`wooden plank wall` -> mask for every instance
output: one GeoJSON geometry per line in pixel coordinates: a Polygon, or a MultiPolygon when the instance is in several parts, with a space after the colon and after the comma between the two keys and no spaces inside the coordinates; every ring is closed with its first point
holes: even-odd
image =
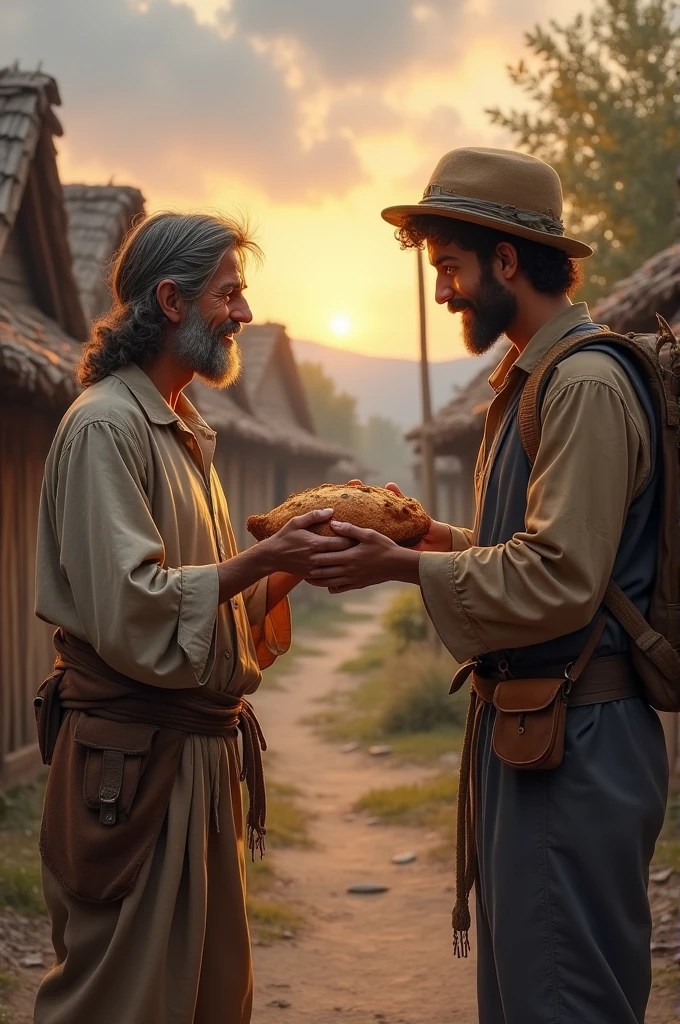
{"type": "Polygon", "coordinates": [[[53,627],[39,621],[34,614],[34,587],[36,531],[44,462],[58,422],[55,417],[17,406],[7,406],[0,410],[0,754],[0,788],[15,783],[37,767],[32,699],[39,684],[50,671],[53,660],[52,637],[53,627]]]}

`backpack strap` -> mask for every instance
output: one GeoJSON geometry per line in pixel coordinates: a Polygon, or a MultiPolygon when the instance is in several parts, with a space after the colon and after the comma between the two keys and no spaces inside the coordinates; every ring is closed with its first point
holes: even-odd
{"type": "MultiPolygon", "coordinates": [[[[636,341],[633,335],[625,336],[606,331],[598,331],[591,334],[565,337],[549,350],[529,377],[521,395],[518,413],[519,432],[523,447],[532,467],[538,452],[541,434],[541,402],[547,382],[558,363],[573,353],[595,342],[612,342],[634,355],[649,385],[655,409],[663,426],[678,426],[678,406],[669,393],[660,366],[651,349],[636,341]]],[[[663,635],[653,630],[636,606],[611,578],[605,592],[602,603],[617,620],[626,633],[669,681],[680,679],[680,655],[663,635]]]]}

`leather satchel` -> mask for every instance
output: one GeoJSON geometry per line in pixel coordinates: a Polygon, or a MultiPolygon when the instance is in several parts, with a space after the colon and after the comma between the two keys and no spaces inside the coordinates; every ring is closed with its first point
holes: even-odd
{"type": "Polygon", "coordinates": [[[602,612],[586,645],[576,662],[568,666],[562,679],[544,678],[507,679],[496,684],[492,700],[496,710],[492,739],[493,749],[497,757],[511,768],[529,770],[547,770],[559,767],[563,760],[567,709],[570,693],[592,656],[602,635],[606,621],[606,612],[602,612]]]}
{"type": "Polygon", "coordinates": [[[493,702],[496,712],[492,738],[493,749],[497,757],[511,767],[518,769],[552,769],[558,767],[563,760],[567,705],[565,679],[514,679],[498,683],[494,691],[493,702]]]}

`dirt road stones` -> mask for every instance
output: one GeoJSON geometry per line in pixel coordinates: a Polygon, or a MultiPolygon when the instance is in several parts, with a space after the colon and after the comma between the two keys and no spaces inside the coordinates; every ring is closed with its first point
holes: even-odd
{"type": "Polygon", "coordinates": [[[359,882],[351,885],[347,888],[347,893],[354,895],[362,895],[362,896],[383,894],[389,891],[390,887],[381,883],[373,882],[359,882]]]}
{"type": "Polygon", "coordinates": [[[417,854],[414,852],[407,852],[393,855],[391,863],[399,866],[411,864],[417,860],[417,854]]]}

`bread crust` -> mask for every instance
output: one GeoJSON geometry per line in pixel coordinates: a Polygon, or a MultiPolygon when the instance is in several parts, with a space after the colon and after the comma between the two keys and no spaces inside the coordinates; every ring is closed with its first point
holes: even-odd
{"type": "MultiPolygon", "coordinates": [[[[333,508],[336,519],[374,530],[405,546],[417,544],[429,530],[431,521],[420,502],[413,498],[400,497],[388,489],[369,485],[354,486],[326,483],[289,496],[285,502],[263,515],[251,515],[247,521],[247,530],[258,540],[262,540],[279,531],[291,518],[318,509],[333,508]]],[[[333,530],[327,522],[312,527],[313,532],[326,536],[334,536],[333,530]]]]}

